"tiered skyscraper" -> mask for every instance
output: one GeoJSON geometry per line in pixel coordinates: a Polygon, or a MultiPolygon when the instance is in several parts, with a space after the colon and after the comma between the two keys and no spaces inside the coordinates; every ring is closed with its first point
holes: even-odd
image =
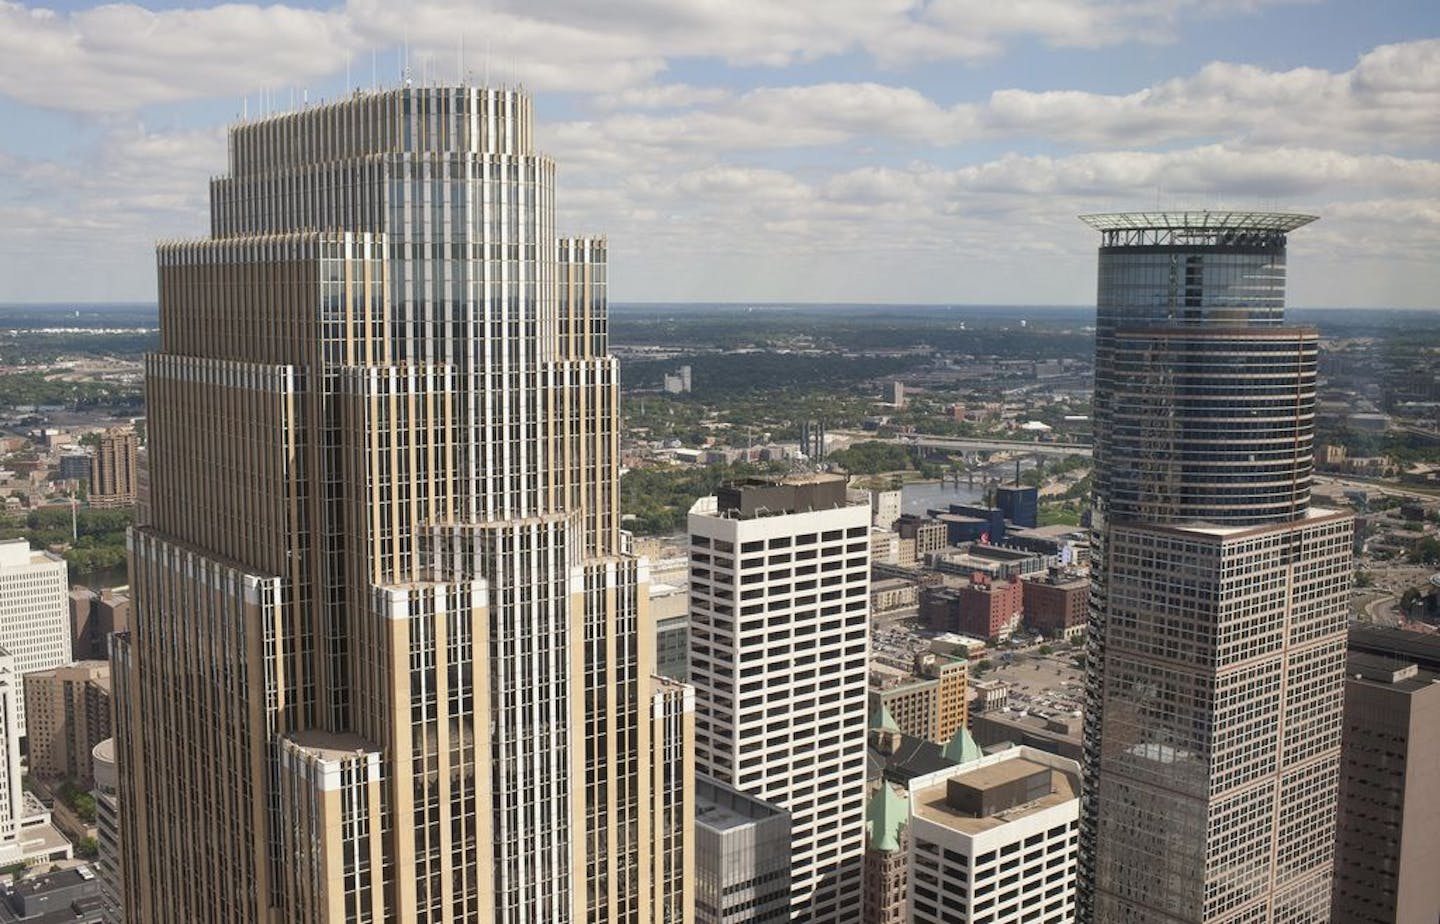
{"type": "Polygon", "coordinates": [[[1313,329],[1283,324],[1286,234],[1314,219],[1303,215],[1231,212],[1089,215],[1083,219],[1101,232],[1094,419],[1096,470],[1082,842],[1081,920],[1101,924],[1327,922],[1329,913],[1353,523],[1349,516],[1310,506],[1318,334],[1313,329]]]}
{"type": "Polygon", "coordinates": [[[242,125],[229,133],[229,174],[211,182],[211,238],[159,247],[161,350],[148,359],[150,522],[131,533],[133,624],[114,649],[125,905],[131,922],[654,922],[687,920],[691,702],[684,687],[652,682],[645,570],[618,529],[618,366],[607,350],[605,241],[555,236],[552,161],[533,149],[531,100],[516,90],[404,87],[242,125]]]}

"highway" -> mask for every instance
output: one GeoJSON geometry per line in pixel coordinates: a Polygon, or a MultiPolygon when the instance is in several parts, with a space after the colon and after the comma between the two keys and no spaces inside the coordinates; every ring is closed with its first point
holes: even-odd
{"type": "Polygon", "coordinates": [[[832,435],[848,437],[852,442],[873,441],[885,441],[928,448],[966,451],[1015,452],[1056,456],[1091,456],[1091,445],[1078,443],[1040,442],[1013,440],[973,439],[920,434],[915,434],[885,438],[866,431],[835,430],[832,435]]]}

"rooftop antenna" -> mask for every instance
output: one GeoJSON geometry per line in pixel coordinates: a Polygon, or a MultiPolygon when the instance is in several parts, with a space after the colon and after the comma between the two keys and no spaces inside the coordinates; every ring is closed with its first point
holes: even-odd
{"type": "Polygon", "coordinates": [[[372,92],[378,92],[378,50],[372,47],[372,92]]]}
{"type": "Polygon", "coordinates": [[[403,84],[408,88],[411,84],[411,71],[409,55],[408,28],[408,23],[404,31],[402,51],[402,72],[403,84]]]}

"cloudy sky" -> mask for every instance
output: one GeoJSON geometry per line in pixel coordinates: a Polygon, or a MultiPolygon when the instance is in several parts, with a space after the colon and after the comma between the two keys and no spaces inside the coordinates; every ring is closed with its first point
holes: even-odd
{"type": "Polygon", "coordinates": [[[613,300],[800,301],[1080,304],[1093,300],[1095,234],[1073,218],[1079,212],[1165,208],[1259,208],[1315,212],[1323,219],[1292,236],[1290,303],[1305,306],[1440,306],[1440,4],[1433,0],[660,0],[516,0],[254,4],[26,4],[0,0],[0,301],[152,300],[155,239],[205,233],[206,179],[224,169],[224,125],[240,116],[338,96],[348,87],[395,84],[405,46],[415,80],[519,82],[537,95],[540,144],[559,161],[560,229],[610,235],[613,300]]]}

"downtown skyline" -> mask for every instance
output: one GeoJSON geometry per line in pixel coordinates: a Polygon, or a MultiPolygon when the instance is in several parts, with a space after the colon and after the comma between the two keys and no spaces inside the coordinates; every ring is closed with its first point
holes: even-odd
{"type": "Polygon", "coordinates": [[[532,11],[500,2],[481,9],[420,3],[407,18],[376,5],[178,8],[63,4],[47,15],[21,4],[0,5],[0,116],[10,129],[0,143],[0,301],[153,300],[151,242],[158,237],[194,238],[205,230],[203,190],[231,121],[334,99],[348,87],[398,86],[406,44],[414,83],[454,82],[461,67],[475,83],[522,84],[536,95],[538,147],[559,160],[557,219],[567,227],[608,231],[617,301],[728,300],[1085,304],[1093,291],[1093,260],[1068,221],[1076,212],[1168,208],[1282,208],[1326,216],[1294,249],[1315,271],[1291,287],[1292,306],[1429,306],[1440,275],[1428,256],[1440,240],[1440,132],[1433,117],[1440,101],[1440,13],[1425,3],[1392,3],[1375,12],[1338,3],[1146,4],[1015,3],[1000,14],[962,3],[736,6],[724,17],[697,4],[607,6],[604,17],[558,1],[532,11]],[[89,275],[62,272],[76,258],[97,270],[89,275]]]}

